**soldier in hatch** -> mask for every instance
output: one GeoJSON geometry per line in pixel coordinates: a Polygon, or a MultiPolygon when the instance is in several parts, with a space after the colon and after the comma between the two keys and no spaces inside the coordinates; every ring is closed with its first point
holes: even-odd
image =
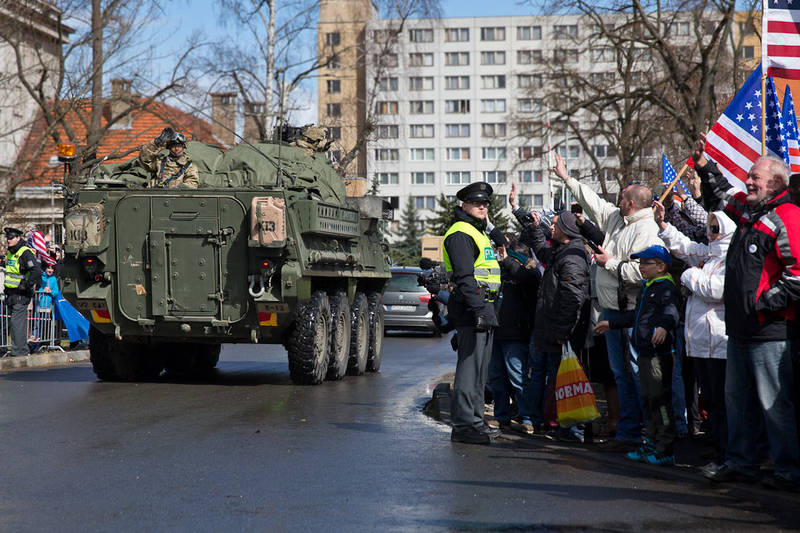
{"type": "Polygon", "coordinates": [[[182,187],[187,188],[198,188],[198,169],[185,152],[186,140],[185,136],[179,132],[175,132],[172,128],[166,127],[159,136],[142,147],[139,157],[140,162],[155,175],[150,180],[149,187],[172,188],[182,187]],[[159,155],[164,146],[168,149],[169,153],[165,155],[159,155]]]}

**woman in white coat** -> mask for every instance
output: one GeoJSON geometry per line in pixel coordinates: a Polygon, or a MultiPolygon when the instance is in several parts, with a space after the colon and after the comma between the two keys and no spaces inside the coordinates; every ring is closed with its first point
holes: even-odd
{"type": "Polygon", "coordinates": [[[712,437],[716,453],[713,463],[723,464],[727,440],[727,427],[725,403],[725,385],[727,338],[725,331],[725,322],[723,298],[726,253],[736,227],[735,223],[721,211],[715,211],[709,214],[707,224],[708,245],[692,241],[670,224],[664,221],[664,207],[657,203],[654,215],[660,229],[659,236],[674,256],[691,266],[681,276],[681,285],[690,292],[686,305],[685,322],[686,354],[692,359],[699,380],[704,402],[709,414],[712,437]]]}

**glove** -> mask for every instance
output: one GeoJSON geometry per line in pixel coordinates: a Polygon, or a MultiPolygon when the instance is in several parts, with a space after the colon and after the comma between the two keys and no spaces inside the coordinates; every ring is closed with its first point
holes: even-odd
{"type": "Polygon", "coordinates": [[[168,127],[163,130],[159,136],[154,139],[155,145],[159,147],[163,146],[169,139],[173,137],[175,133],[173,129],[168,127]]]}
{"type": "Polygon", "coordinates": [[[477,332],[484,332],[488,331],[489,327],[488,322],[484,316],[480,315],[476,318],[474,329],[477,332]]]}

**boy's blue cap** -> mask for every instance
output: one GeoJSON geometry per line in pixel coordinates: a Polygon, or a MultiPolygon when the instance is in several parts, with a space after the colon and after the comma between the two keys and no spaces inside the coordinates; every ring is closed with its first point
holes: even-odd
{"type": "Polygon", "coordinates": [[[671,263],[671,257],[669,251],[664,246],[658,245],[653,245],[640,252],[631,255],[631,259],[659,259],[669,266],[671,263]]]}

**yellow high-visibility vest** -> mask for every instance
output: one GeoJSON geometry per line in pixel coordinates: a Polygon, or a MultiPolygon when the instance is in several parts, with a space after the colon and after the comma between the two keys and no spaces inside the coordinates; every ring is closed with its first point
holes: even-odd
{"type": "MultiPolygon", "coordinates": [[[[470,236],[475,242],[479,250],[478,256],[473,263],[474,276],[481,291],[486,293],[487,301],[494,301],[501,285],[501,270],[490,241],[487,235],[465,221],[458,221],[451,226],[446,233],[444,239],[456,232],[463,232],[470,236]]],[[[443,260],[447,272],[452,272],[452,266],[446,248],[443,248],[443,260]]]]}
{"type": "Polygon", "coordinates": [[[31,251],[33,254],[33,250],[23,245],[17,251],[13,253],[9,251],[6,256],[5,273],[5,278],[4,287],[9,288],[16,289],[24,277],[20,271],[19,262],[22,255],[25,251],[31,251]]]}

